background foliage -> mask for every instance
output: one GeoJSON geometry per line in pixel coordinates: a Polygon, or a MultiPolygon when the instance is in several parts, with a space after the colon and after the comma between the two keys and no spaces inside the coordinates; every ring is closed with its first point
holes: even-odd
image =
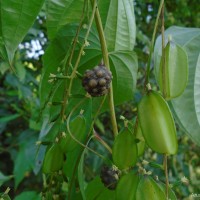
{"type": "MultiPolygon", "coordinates": [[[[47,60],[44,56],[42,63],[42,56],[47,47],[49,40],[53,40],[58,29],[64,26],[61,21],[67,21],[74,20],[73,9],[80,7],[77,5],[84,1],[79,0],[72,4],[64,13],[62,12],[65,1],[63,0],[63,4],[56,5],[56,1],[47,1],[45,7],[44,5],[37,17],[37,12],[43,6],[43,1],[34,0],[34,7],[25,7],[24,15],[20,16],[18,12],[14,18],[23,20],[18,24],[16,24],[16,32],[21,31],[25,37],[22,42],[18,47],[13,41],[21,40],[17,34],[9,33],[11,34],[6,36],[7,47],[13,52],[8,58],[10,63],[14,56],[13,64],[18,76],[9,70],[8,63],[1,60],[0,65],[0,187],[0,192],[4,192],[7,187],[11,187],[10,195],[12,199],[20,200],[27,199],[35,199],[39,198],[38,194],[41,190],[43,184],[42,175],[39,171],[43,157],[44,148],[40,149],[36,160],[35,157],[38,148],[35,144],[37,141],[41,130],[45,130],[45,123],[41,124],[37,122],[40,116],[39,85],[41,78],[42,65],[55,65],[59,63],[53,63],[48,59],[52,56],[58,57],[63,56],[65,52],[62,52],[62,43],[57,38],[48,49],[47,60]],[[46,24],[46,17],[50,19],[55,6],[57,6],[62,16],[57,15],[57,19],[49,20],[46,24]],[[27,17],[30,17],[34,23],[29,31],[23,25],[27,17]],[[45,8],[49,11],[47,16],[45,16],[45,8]],[[18,51],[14,54],[16,47],[18,51]],[[59,43],[59,48],[55,50],[59,43]]],[[[135,94],[134,99],[116,107],[119,128],[124,124],[120,119],[120,114],[131,120],[135,115],[135,109],[136,105],[140,99],[144,80],[145,63],[147,62],[151,38],[159,4],[156,0],[148,1],[143,0],[139,1],[134,1],[137,32],[135,50],[138,56],[138,65],[137,90],[135,94]]],[[[188,185],[180,184],[174,189],[179,199],[189,199],[189,195],[192,193],[200,194],[200,168],[199,147],[187,137],[183,129],[178,126],[179,150],[178,154],[170,158],[170,181],[178,183],[184,175],[190,180],[188,185]]],[[[198,6],[198,0],[188,1],[190,0],[174,1],[166,1],[166,28],[173,25],[188,27],[200,27],[200,15],[198,6]]],[[[113,138],[110,129],[110,119],[106,112],[100,115],[95,125],[97,132],[108,144],[112,144],[113,138]]],[[[91,180],[99,172],[102,161],[97,157],[88,153],[84,169],[87,181],[91,180]]],[[[101,59],[101,53],[95,37],[91,37],[90,45],[86,51],[95,51],[94,65],[101,59]]],[[[148,150],[145,155],[145,159],[161,162],[161,156],[148,150]]],[[[122,61],[123,52],[109,54],[113,65],[122,61]]],[[[107,154],[107,151],[98,143],[94,141],[89,144],[92,148],[103,154],[107,154]]],[[[88,67],[87,58],[82,64],[81,72],[94,66],[88,67]]],[[[126,96],[127,92],[121,94],[121,98],[118,103],[124,99],[131,100],[132,96],[126,96]]],[[[73,33],[59,32],[61,38],[68,36],[73,33]]],[[[129,57],[130,63],[135,62],[134,55],[130,53],[129,57]]],[[[109,45],[109,51],[116,50],[119,43],[114,47],[109,45]]],[[[7,57],[5,49],[0,48],[3,57],[7,57]]],[[[161,180],[164,178],[162,172],[156,171],[161,180]]],[[[16,10],[21,4],[14,1],[16,10]]],[[[128,71],[129,63],[122,63],[128,71]]],[[[151,82],[153,82],[154,75],[152,70],[151,77],[151,82]]],[[[119,85],[125,83],[119,83],[118,92],[122,92],[119,85]]],[[[9,20],[9,16],[0,14],[9,20]]],[[[4,33],[0,29],[1,37],[4,33]]],[[[40,93],[44,89],[48,88],[40,88],[40,93]]],[[[134,42],[134,37],[129,40],[134,42]]],[[[9,9],[9,4],[5,6],[9,9]]],[[[80,16],[76,16],[78,21],[80,16]]],[[[2,24],[2,26],[7,26],[7,24],[2,24]]],[[[7,1],[1,1],[6,4],[7,1]]],[[[136,80],[135,76],[132,80],[136,80]]]]}

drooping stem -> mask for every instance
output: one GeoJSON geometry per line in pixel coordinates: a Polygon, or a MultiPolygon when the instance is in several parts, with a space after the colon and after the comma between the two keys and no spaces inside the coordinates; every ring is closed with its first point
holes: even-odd
{"type": "MultiPolygon", "coordinates": [[[[102,52],[104,63],[108,70],[110,70],[110,67],[108,53],[107,46],[105,38],[104,32],[100,15],[98,8],[97,6],[95,16],[95,20],[98,32],[101,45],[102,52]]],[[[118,129],[116,119],[115,111],[114,106],[113,89],[112,83],[111,82],[110,90],[108,94],[109,104],[111,119],[112,126],[113,128],[113,133],[115,137],[118,133],[118,129]]],[[[91,0],[92,6],[96,2],[95,0],[91,0]]]]}
{"type": "Polygon", "coordinates": [[[154,46],[156,33],[158,25],[159,18],[161,13],[162,8],[164,4],[164,0],[161,0],[159,7],[159,9],[157,15],[156,21],[154,27],[154,29],[151,42],[150,51],[150,52],[147,65],[147,69],[146,73],[145,82],[144,88],[146,88],[147,83],[149,83],[150,69],[152,54],[154,50],[154,46]]]}
{"type": "Polygon", "coordinates": [[[165,153],[164,158],[163,164],[165,173],[166,185],[166,199],[168,200],[169,192],[169,188],[168,173],[167,159],[167,155],[165,153]]]}
{"type": "Polygon", "coordinates": [[[163,4],[161,12],[161,18],[162,24],[161,28],[162,42],[162,81],[163,95],[165,99],[166,95],[166,89],[165,91],[166,86],[165,88],[166,82],[166,63],[165,48],[165,37],[164,33],[165,29],[164,22],[164,4],[163,4]]]}

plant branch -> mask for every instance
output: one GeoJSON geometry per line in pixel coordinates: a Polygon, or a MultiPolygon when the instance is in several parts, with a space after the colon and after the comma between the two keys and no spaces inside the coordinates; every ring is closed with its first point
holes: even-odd
{"type": "Polygon", "coordinates": [[[165,87],[166,89],[165,85],[166,87],[166,63],[165,48],[165,37],[164,33],[165,29],[164,22],[164,4],[163,4],[161,12],[161,16],[162,24],[161,30],[162,40],[162,81],[163,95],[165,99],[166,97],[166,92],[165,87]]]}
{"type": "Polygon", "coordinates": [[[166,199],[168,200],[169,192],[169,188],[168,173],[167,159],[167,155],[165,153],[164,158],[163,164],[164,168],[166,181],[166,199]]]}
{"type": "MultiPolygon", "coordinates": [[[[104,63],[108,70],[110,70],[110,67],[108,53],[106,42],[104,34],[104,32],[100,15],[98,8],[97,6],[95,16],[95,20],[98,32],[101,45],[102,52],[104,63]]],[[[113,129],[114,136],[116,136],[118,133],[118,129],[117,125],[115,112],[114,105],[113,88],[112,84],[111,82],[110,90],[108,94],[109,104],[110,111],[111,117],[111,121],[113,129]]],[[[91,0],[93,7],[96,1],[97,0],[91,0]]]]}
{"type": "Polygon", "coordinates": [[[152,38],[150,49],[149,60],[148,58],[147,68],[145,80],[145,84],[144,87],[146,91],[146,85],[149,83],[150,69],[152,54],[154,50],[154,46],[156,33],[158,25],[159,18],[161,13],[162,8],[164,4],[164,0],[161,0],[159,7],[159,8],[155,24],[153,33],[152,38]]]}

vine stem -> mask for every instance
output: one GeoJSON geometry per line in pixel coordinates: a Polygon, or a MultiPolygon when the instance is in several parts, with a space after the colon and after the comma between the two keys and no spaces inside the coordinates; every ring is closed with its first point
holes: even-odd
{"type": "MultiPolygon", "coordinates": [[[[93,6],[92,13],[89,23],[88,27],[84,40],[84,44],[82,45],[77,58],[72,72],[70,76],[69,85],[69,86],[64,95],[63,100],[63,105],[61,109],[61,114],[62,120],[63,122],[65,118],[64,116],[66,108],[67,102],[68,99],[71,93],[72,85],[73,85],[73,81],[76,75],[76,73],[81,57],[90,32],[91,27],[93,22],[96,9],[97,6],[96,1],[93,6]]],[[[78,34],[80,30],[81,22],[80,25],[77,31],[76,38],[76,39],[73,46],[73,50],[75,49],[75,45],[78,38],[78,34]]],[[[71,61],[73,53],[72,51],[69,61],[69,66],[72,66],[71,61]]]]}
{"type": "MultiPolygon", "coordinates": [[[[100,14],[98,8],[99,7],[96,7],[95,20],[98,32],[101,45],[102,52],[104,63],[108,70],[110,70],[110,67],[108,53],[106,41],[103,28],[101,19],[100,14]]],[[[109,104],[111,119],[112,126],[113,128],[113,132],[114,136],[117,136],[118,132],[118,128],[117,125],[115,112],[114,105],[113,88],[112,84],[111,82],[110,89],[110,90],[108,94],[109,104]]],[[[92,3],[93,7],[96,1],[97,0],[91,0],[91,5],[92,3]]]]}
{"type": "Polygon", "coordinates": [[[162,24],[161,28],[162,42],[162,75],[163,95],[165,99],[166,97],[166,89],[165,91],[166,86],[165,88],[166,82],[166,63],[165,48],[165,37],[164,33],[165,29],[164,22],[164,3],[161,10],[161,18],[162,24]]]}
{"type": "Polygon", "coordinates": [[[159,17],[160,17],[162,8],[164,4],[164,0],[161,0],[158,11],[156,20],[153,33],[152,38],[150,49],[150,52],[147,65],[147,69],[146,73],[145,82],[144,88],[146,88],[147,83],[149,83],[150,69],[152,55],[154,48],[155,38],[158,25],[159,17]]]}
{"type": "MultiPolygon", "coordinates": [[[[70,117],[69,115],[67,122],[67,127],[69,131],[69,133],[73,140],[75,141],[83,147],[85,148],[87,149],[101,158],[106,161],[107,159],[92,149],[87,146],[88,143],[90,139],[93,139],[91,138],[95,136],[94,135],[91,137],[86,139],[88,140],[83,144],[75,138],[72,134],[69,129],[69,121],[70,117]]],[[[100,111],[105,100],[106,96],[103,97],[105,98],[103,98],[101,103],[96,113],[92,123],[91,124],[89,131],[89,135],[88,133],[89,136],[91,132],[92,131],[95,120],[97,116],[100,111]]],[[[78,166],[78,164],[83,152],[83,148],[82,149],[76,162],[73,173],[72,177],[71,182],[73,182],[75,177],[75,172],[78,166]]],[[[68,199],[70,200],[72,185],[71,183],[69,187],[68,199]]],[[[74,107],[70,114],[71,115],[78,106],[77,106],[75,107],[74,107]]],[[[103,144],[104,146],[105,148],[105,144],[103,144]]],[[[81,104],[80,102],[79,105],[81,104]]]]}
{"type": "Polygon", "coordinates": [[[169,187],[168,172],[167,160],[167,156],[165,153],[164,158],[163,164],[164,168],[166,181],[166,199],[168,200],[169,192],[169,187]]]}

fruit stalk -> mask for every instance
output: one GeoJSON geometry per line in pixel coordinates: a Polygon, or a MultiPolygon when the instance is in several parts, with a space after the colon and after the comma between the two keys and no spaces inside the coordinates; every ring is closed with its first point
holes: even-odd
{"type": "Polygon", "coordinates": [[[166,63],[165,48],[165,37],[164,33],[165,29],[164,22],[164,2],[161,10],[161,18],[162,24],[161,28],[162,42],[162,81],[164,82],[162,82],[164,90],[163,91],[163,95],[165,99],[167,95],[166,94],[166,89],[165,91],[166,85],[166,63]]]}
{"type": "MultiPolygon", "coordinates": [[[[98,32],[101,45],[102,53],[105,66],[110,70],[109,60],[107,47],[105,38],[102,24],[100,14],[98,8],[99,7],[96,7],[95,20],[98,32]]],[[[111,117],[111,121],[113,129],[114,136],[117,136],[118,132],[117,124],[116,120],[115,109],[114,111],[114,106],[113,89],[112,84],[111,82],[110,89],[110,90],[108,94],[109,102],[110,111],[111,117]]],[[[91,0],[91,3],[93,6],[96,1],[95,0],[91,0]]]]}
{"type": "Polygon", "coordinates": [[[165,153],[164,158],[163,164],[165,172],[166,184],[166,199],[168,199],[169,193],[169,187],[168,174],[167,160],[167,156],[165,153]]]}
{"type": "Polygon", "coordinates": [[[154,48],[155,38],[158,25],[159,18],[161,13],[162,8],[164,4],[164,0],[161,0],[157,16],[155,24],[153,33],[151,42],[150,51],[149,57],[147,65],[147,68],[144,87],[145,89],[148,82],[149,83],[150,67],[151,63],[151,59],[154,48]]]}

